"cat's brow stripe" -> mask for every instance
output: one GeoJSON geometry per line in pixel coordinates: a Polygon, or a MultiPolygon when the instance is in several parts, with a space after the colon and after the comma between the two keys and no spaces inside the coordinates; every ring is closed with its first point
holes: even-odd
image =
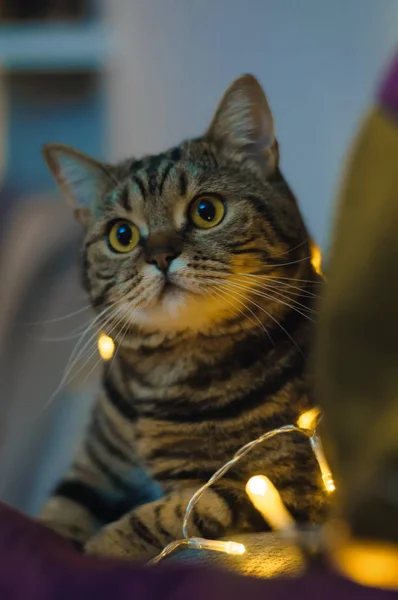
{"type": "Polygon", "coordinates": [[[188,179],[186,174],[184,170],[180,173],[179,180],[179,192],[181,197],[183,197],[186,195],[188,186],[188,179]]]}
{"type": "Polygon", "coordinates": [[[163,194],[164,186],[171,171],[174,167],[174,163],[168,163],[163,173],[158,186],[158,194],[161,195],[163,194]]]}
{"type": "Polygon", "coordinates": [[[131,209],[131,205],[130,200],[129,191],[127,186],[124,186],[119,195],[118,200],[126,211],[130,211],[131,209]]]}
{"type": "Polygon", "coordinates": [[[138,175],[134,175],[132,178],[132,180],[138,187],[140,191],[141,195],[144,200],[146,200],[147,196],[147,192],[143,181],[142,180],[138,175]]]}

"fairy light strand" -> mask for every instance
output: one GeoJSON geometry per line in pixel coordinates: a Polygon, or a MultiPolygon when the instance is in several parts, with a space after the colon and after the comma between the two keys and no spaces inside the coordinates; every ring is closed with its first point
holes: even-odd
{"type": "Polygon", "coordinates": [[[295,431],[301,432],[308,436],[308,432],[299,428],[294,425],[287,425],[276,429],[272,430],[263,434],[258,438],[246,444],[238,450],[232,458],[213,474],[213,475],[192,497],[188,504],[183,522],[183,536],[185,539],[189,538],[188,527],[190,518],[194,507],[199,500],[209,487],[224,476],[227,471],[251,451],[254,447],[279,434],[295,431]]]}
{"type": "Polygon", "coordinates": [[[311,413],[312,419],[304,420],[306,427],[290,424],[267,432],[241,447],[230,460],[217,470],[208,481],[195,492],[188,503],[182,525],[183,538],[170,543],[154,558],[147,565],[154,565],[183,546],[190,548],[211,550],[234,555],[243,555],[246,549],[243,544],[231,541],[218,541],[189,536],[189,524],[191,515],[195,506],[207,489],[224,476],[227,471],[248,454],[251,450],[267,440],[284,433],[297,432],[306,436],[314,453],[322,474],[322,478],[326,489],[329,493],[335,489],[332,476],[324,455],[322,445],[316,430],[319,419],[319,411],[311,413]]]}

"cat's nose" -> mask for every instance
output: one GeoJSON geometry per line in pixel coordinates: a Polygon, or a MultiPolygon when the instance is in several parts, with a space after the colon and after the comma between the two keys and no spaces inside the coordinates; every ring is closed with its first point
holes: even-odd
{"type": "Polygon", "coordinates": [[[180,252],[165,251],[167,252],[160,252],[152,256],[151,260],[147,260],[148,263],[154,265],[161,271],[166,272],[169,268],[173,260],[179,256],[180,252]]]}
{"type": "Polygon", "coordinates": [[[165,272],[168,270],[173,260],[181,254],[182,250],[182,240],[174,233],[156,233],[149,235],[144,246],[144,254],[146,262],[157,267],[160,271],[165,272]]]}

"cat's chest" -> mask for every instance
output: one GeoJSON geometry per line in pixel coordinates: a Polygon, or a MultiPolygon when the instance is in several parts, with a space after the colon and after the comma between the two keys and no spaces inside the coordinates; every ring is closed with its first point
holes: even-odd
{"type": "Polygon", "coordinates": [[[159,400],[166,399],[171,396],[179,396],[179,390],[195,387],[195,383],[198,378],[205,375],[209,381],[216,366],[218,353],[214,352],[208,352],[199,345],[187,344],[168,349],[161,346],[152,352],[138,352],[123,356],[120,362],[120,368],[129,398],[134,403],[139,403],[148,399],[159,400]]]}

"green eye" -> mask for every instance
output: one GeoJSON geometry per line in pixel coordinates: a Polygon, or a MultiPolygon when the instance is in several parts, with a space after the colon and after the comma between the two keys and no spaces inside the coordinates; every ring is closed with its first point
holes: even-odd
{"type": "Polygon", "coordinates": [[[124,220],[120,220],[113,224],[108,234],[107,238],[109,247],[115,252],[122,253],[127,253],[137,246],[140,237],[138,229],[134,224],[124,220]]]}
{"type": "Polygon", "coordinates": [[[189,215],[192,222],[196,227],[203,229],[208,229],[217,226],[222,220],[225,214],[225,207],[223,202],[219,198],[211,196],[200,196],[194,200],[189,209],[189,215]]]}

